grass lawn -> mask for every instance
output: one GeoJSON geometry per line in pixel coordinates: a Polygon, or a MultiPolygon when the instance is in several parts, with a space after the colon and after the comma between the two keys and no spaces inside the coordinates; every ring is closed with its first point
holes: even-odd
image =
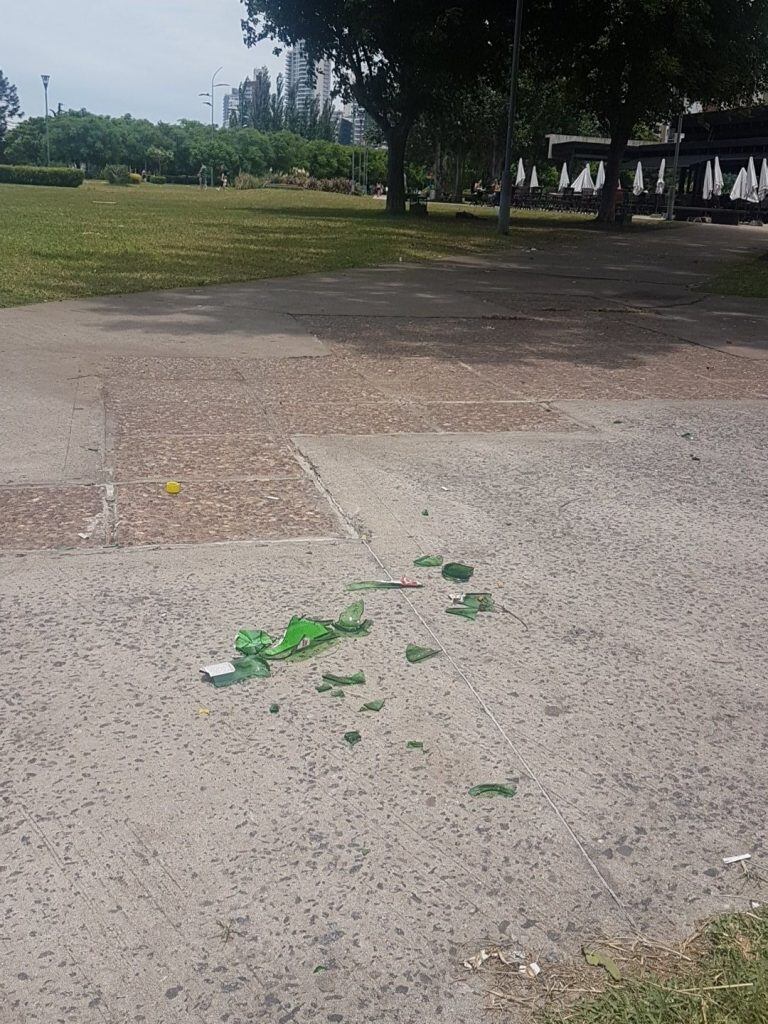
{"type": "Polygon", "coordinates": [[[101,182],[88,182],[76,189],[0,184],[0,306],[76,297],[257,279],[408,260],[484,252],[539,244],[565,230],[590,231],[592,221],[580,215],[524,213],[514,217],[512,234],[506,240],[496,234],[493,210],[476,210],[477,220],[456,220],[456,207],[435,205],[426,219],[384,217],[382,201],[325,193],[284,190],[220,191],[178,186],[111,187],[101,182]]]}
{"type": "Polygon", "coordinates": [[[768,298],[768,257],[764,255],[727,264],[720,273],[705,283],[704,290],[719,294],[755,298],[768,298]]]}

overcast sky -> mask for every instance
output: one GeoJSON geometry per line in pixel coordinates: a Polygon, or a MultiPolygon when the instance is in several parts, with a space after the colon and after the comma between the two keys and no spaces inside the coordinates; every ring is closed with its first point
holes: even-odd
{"type": "MultiPolygon", "coordinates": [[[[284,58],[275,58],[268,40],[249,50],[243,42],[240,24],[243,8],[239,0],[46,0],[22,3],[0,0],[0,67],[18,89],[21,106],[27,116],[39,116],[45,111],[41,74],[50,74],[49,103],[53,110],[60,101],[65,108],[86,108],[96,113],[118,115],[129,112],[135,116],[172,122],[181,118],[209,120],[210,112],[197,93],[209,90],[212,72],[223,64],[218,80],[236,85],[256,66],[268,65],[273,75],[284,67],[284,58]]],[[[221,123],[221,98],[225,90],[217,89],[216,122],[221,123]]]]}

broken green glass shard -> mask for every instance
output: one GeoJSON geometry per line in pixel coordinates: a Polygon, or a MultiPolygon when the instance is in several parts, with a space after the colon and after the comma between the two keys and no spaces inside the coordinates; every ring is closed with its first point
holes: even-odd
{"type": "Polygon", "coordinates": [[[262,630],[240,629],[235,640],[235,649],[239,652],[245,655],[253,655],[257,654],[274,643],[274,639],[269,634],[262,630]]]}
{"type": "Polygon", "coordinates": [[[477,617],[478,611],[478,607],[467,606],[463,604],[458,605],[453,605],[447,608],[446,612],[451,615],[464,618],[474,622],[477,617]]]}
{"type": "Polygon", "coordinates": [[[464,595],[464,602],[465,606],[476,605],[479,612],[492,612],[496,610],[495,603],[491,594],[487,592],[477,592],[473,593],[468,593],[464,595]]]}
{"type": "Polygon", "coordinates": [[[346,694],[344,689],[334,689],[330,694],[331,697],[340,698],[345,698],[346,694]]]}
{"type": "Polygon", "coordinates": [[[332,633],[325,637],[319,638],[302,648],[289,655],[284,659],[288,662],[301,662],[316,656],[321,656],[329,652],[336,644],[340,642],[341,638],[332,633]]]}
{"type": "Polygon", "coordinates": [[[328,966],[321,964],[315,967],[312,974],[317,974],[328,970],[328,966]]]}
{"type": "Polygon", "coordinates": [[[361,685],[365,684],[365,676],[362,670],[347,676],[341,676],[329,673],[324,673],[322,677],[324,681],[337,686],[348,686],[361,685]]]}
{"type": "Polygon", "coordinates": [[[504,784],[496,783],[478,784],[468,790],[469,795],[476,797],[514,797],[516,793],[516,788],[504,784]]]}
{"type": "Polygon", "coordinates": [[[433,567],[440,567],[443,563],[443,557],[440,555],[425,555],[414,560],[414,566],[426,568],[433,567]]]}
{"type": "Polygon", "coordinates": [[[201,670],[206,680],[210,682],[217,688],[225,687],[252,678],[267,678],[270,674],[270,667],[257,656],[245,656],[238,658],[233,658],[232,661],[208,666],[201,670]]]}
{"type": "Polygon", "coordinates": [[[409,740],[406,744],[406,749],[413,749],[424,750],[424,742],[417,740],[409,740]]]}
{"type": "Polygon", "coordinates": [[[335,635],[326,623],[299,616],[293,616],[288,625],[282,637],[261,652],[262,657],[276,660],[287,658],[321,642],[334,639],[335,635]]]}
{"type": "Polygon", "coordinates": [[[465,582],[470,579],[474,571],[474,567],[458,562],[448,562],[442,568],[442,576],[447,579],[465,582]]]}
{"type": "Polygon", "coordinates": [[[385,702],[384,699],[375,699],[364,704],[359,710],[364,711],[379,712],[383,707],[385,702]]]}
{"type": "Polygon", "coordinates": [[[347,635],[364,635],[369,632],[372,621],[363,619],[364,609],[364,601],[360,599],[347,606],[336,621],[332,624],[335,629],[347,635]]]}
{"type": "Polygon", "coordinates": [[[399,580],[382,580],[360,581],[348,584],[346,588],[348,592],[372,590],[381,590],[422,588],[423,584],[417,581],[404,577],[399,580]]]}
{"type": "Polygon", "coordinates": [[[408,644],[405,654],[408,663],[417,663],[432,657],[440,653],[440,651],[436,649],[427,648],[412,644],[408,644]]]}
{"type": "Polygon", "coordinates": [[[429,516],[429,512],[428,509],[423,509],[421,513],[422,516],[427,517],[429,516]]]}
{"type": "Polygon", "coordinates": [[[349,731],[344,734],[344,740],[348,743],[350,747],[354,747],[361,739],[361,734],[357,731],[349,731]]]}
{"type": "Polygon", "coordinates": [[[272,705],[271,703],[269,710],[270,714],[277,714],[279,711],[279,706],[277,703],[273,703],[272,705]]]}
{"type": "Polygon", "coordinates": [[[327,692],[333,689],[333,685],[328,682],[324,681],[315,686],[316,692],[321,693],[327,692]]]}

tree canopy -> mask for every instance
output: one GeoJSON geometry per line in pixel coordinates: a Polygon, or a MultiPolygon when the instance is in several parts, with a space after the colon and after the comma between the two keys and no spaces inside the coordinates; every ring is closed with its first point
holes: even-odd
{"type": "Polygon", "coordinates": [[[682,110],[687,100],[716,104],[751,102],[764,85],[768,74],[768,0],[550,0],[539,0],[526,8],[524,52],[535,54],[546,75],[563,81],[572,100],[612,138],[600,215],[602,220],[612,220],[621,157],[636,125],[669,120],[682,110]]]}
{"type": "Polygon", "coordinates": [[[16,86],[12,84],[0,68],[0,154],[2,154],[5,139],[10,119],[22,116],[16,86]]]}
{"type": "Polygon", "coordinates": [[[354,0],[322,0],[308,5],[304,0],[243,0],[247,16],[241,21],[247,44],[266,38],[290,45],[303,41],[311,58],[329,57],[333,63],[341,96],[346,100],[355,99],[379,125],[388,145],[388,212],[397,213],[404,211],[404,164],[407,139],[415,121],[465,85],[493,73],[508,5],[478,4],[470,0],[452,0],[451,4],[434,0],[391,0],[387,3],[369,4],[354,0]]]}

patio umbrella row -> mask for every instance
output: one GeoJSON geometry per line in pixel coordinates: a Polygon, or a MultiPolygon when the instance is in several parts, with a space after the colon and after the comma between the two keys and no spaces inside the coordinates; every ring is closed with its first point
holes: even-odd
{"type": "MultiPolygon", "coordinates": [[[[567,164],[562,165],[558,189],[563,190],[570,186],[576,194],[587,190],[598,191],[603,188],[606,179],[604,162],[600,160],[595,178],[592,178],[590,163],[586,163],[584,169],[574,178],[573,182],[569,183],[567,164]]],[[[642,165],[638,160],[633,183],[633,191],[635,195],[640,195],[645,189],[642,165]]],[[[656,187],[656,194],[663,194],[665,186],[664,178],[665,168],[665,160],[661,160],[656,187]]]]}
{"type": "MultiPolygon", "coordinates": [[[[747,166],[740,169],[730,193],[730,199],[735,200],[744,200],[754,203],[759,203],[768,196],[768,161],[763,157],[759,179],[757,175],[754,159],[750,157],[747,166]]],[[[722,188],[722,175],[720,181],[720,191],[716,186],[708,162],[706,171],[703,192],[703,199],[710,199],[712,194],[719,195],[722,188]]],[[[719,170],[719,164],[716,157],[716,170],[719,170]]]]}

